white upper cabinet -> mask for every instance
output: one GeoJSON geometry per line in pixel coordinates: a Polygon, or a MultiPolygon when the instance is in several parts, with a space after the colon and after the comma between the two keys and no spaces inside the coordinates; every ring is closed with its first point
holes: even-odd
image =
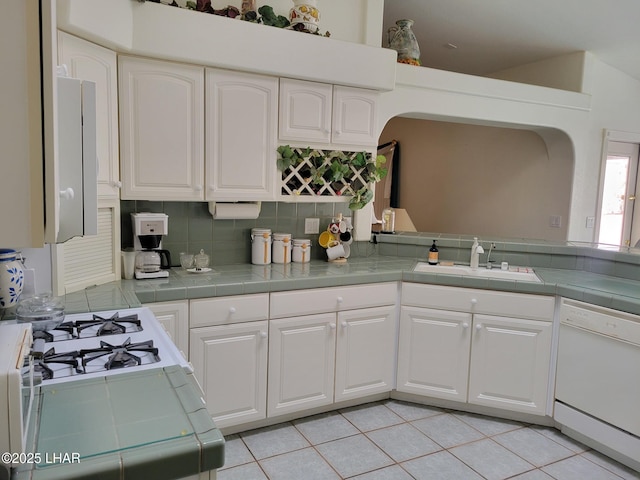
{"type": "Polygon", "coordinates": [[[378,142],[377,129],[377,105],[379,94],[374,91],[334,85],[332,123],[332,143],[341,144],[371,146],[377,146],[378,142]]]}
{"type": "Polygon", "coordinates": [[[206,69],[206,174],[207,184],[206,199],[222,201],[253,200],[274,200],[276,193],[276,163],[278,104],[278,79],[273,77],[214,69],[206,69]]]}
{"type": "Polygon", "coordinates": [[[318,142],[327,143],[331,142],[331,118],[333,91],[333,85],[282,78],[280,82],[279,135],[280,140],[318,142]]]}
{"type": "Polygon", "coordinates": [[[204,200],[204,71],[203,67],[131,57],[121,56],[119,60],[119,81],[122,187],[121,199],[173,200],[192,201],[204,200]]]}
{"type": "Polygon", "coordinates": [[[98,164],[98,196],[102,198],[119,198],[120,186],[118,126],[117,67],[117,60],[115,52],[77,37],[58,31],[58,64],[67,66],[70,77],[94,82],[96,86],[96,141],[98,164]]]}
{"type": "Polygon", "coordinates": [[[280,141],[309,142],[341,145],[376,146],[378,142],[376,124],[378,95],[376,91],[312,82],[288,79],[280,79],[280,104],[279,137],[280,141]]]}

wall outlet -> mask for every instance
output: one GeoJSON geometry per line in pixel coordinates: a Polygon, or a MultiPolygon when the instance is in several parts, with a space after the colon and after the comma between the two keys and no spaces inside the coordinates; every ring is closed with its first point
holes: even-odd
{"type": "Polygon", "coordinates": [[[304,233],[307,234],[318,234],[319,232],[320,219],[318,218],[305,218],[305,226],[304,233]]]}
{"type": "Polygon", "coordinates": [[[550,227],[555,228],[561,228],[562,224],[562,217],[559,215],[552,215],[549,217],[549,221],[550,227]]]}
{"type": "Polygon", "coordinates": [[[585,227],[589,229],[593,229],[595,226],[595,217],[593,216],[587,216],[586,218],[586,222],[585,227]]]}

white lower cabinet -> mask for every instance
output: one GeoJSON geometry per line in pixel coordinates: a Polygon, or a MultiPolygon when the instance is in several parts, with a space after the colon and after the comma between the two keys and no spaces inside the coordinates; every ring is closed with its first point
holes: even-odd
{"type": "Polygon", "coordinates": [[[273,416],[325,405],[333,403],[334,384],[336,313],[323,314],[274,320],[270,321],[268,415],[273,416]]]}
{"type": "Polygon", "coordinates": [[[266,418],[268,326],[269,302],[269,295],[265,294],[243,295],[190,300],[190,360],[194,368],[195,375],[204,391],[207,408],[218,427],[228,427],[266,418]]]}
{"type": "Polygon", "coordinates": [[[395,305],[334,313],[328,313],[270,320],[268,416],[274,416],[326,405],[344,400],[393,390],[393,369],[395,353],[395,305]]]}
{"type": "Polygon", "coordinates": [[[188,359],[189,347],[189,309],[188,300],[172,302],[160,302],[143,305],[150,309],[169,334],[169,335],[178,348],[188,359]]]}
{"type": "Polygon", "coordinates": [[[267,365],[268,327],[267,320],[254,322],[195,328],[191,329],[190,338],[191,354],[190,358],[195,374],[203,389],[208,410],[218,427],[225,427],[262,419],[266,417],[267,365]]]}
{"type": "Polygon", "coordinates": [[[436,309],[404,304],[401,309],[397,381],[398,391],[540,415],[545,415],[548,389],[551,351],[553,298],[501,292],[480,291],[450,287],[410,285],[406,290],[403,286],[403,301],[428,305],[432,294],[441,300],[436,309]],[[476,313],[486,307],[494,313],[500,310],[496,298],[505,299],[505,310],[510,312],[521,298],[532,307],[521,315],[534,318],[518,318],[512,315],[500,315],[476,313]],[[443,310],[442,296],[438,295],[439,289],[446,289],[458,299],[470,298],[467,311],[443,310]]]}

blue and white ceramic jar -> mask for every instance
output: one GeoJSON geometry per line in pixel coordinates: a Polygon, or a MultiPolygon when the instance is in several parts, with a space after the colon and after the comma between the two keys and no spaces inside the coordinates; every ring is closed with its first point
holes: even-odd
{"type": "Polygon", "coordinates": [[[17,304],[23,289],[24,281],[24,272],[22,263],[17,258],[17,253],[15,250],[2,248],[0,251],[0,308],[6,308],[11,307],[17,304]]]}

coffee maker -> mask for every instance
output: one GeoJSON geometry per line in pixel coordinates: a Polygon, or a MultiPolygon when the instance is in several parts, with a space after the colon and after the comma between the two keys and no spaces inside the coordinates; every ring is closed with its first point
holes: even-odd
{"type": "Polygon", "coordinates": [[[162,243],[162,237],[168,233],[168,215],[161,213],[131,213],[132,218],[134,249],[139,252],[136,256],[135,265],[135,279],[163,278],[169,276],[168,270],[171,266],[171,259],[169,251],[161,249],[162,243]]]}

